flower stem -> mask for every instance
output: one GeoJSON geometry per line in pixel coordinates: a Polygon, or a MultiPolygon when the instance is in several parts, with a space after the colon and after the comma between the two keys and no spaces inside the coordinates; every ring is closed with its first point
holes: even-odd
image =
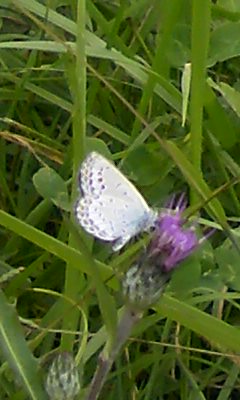
{"type": "Polygon", "coordinates": [[[143,313],[134,311],[130,307],[126,307],[119,323],[115,342],[112,347],[109,353],[106,352],[107,344],[99,357],[98,366],[95,373],[90,386],[89,392],[85,400],[97,400],[100,394],[102,388],[106,380],[107,375],[110,370],[115,359],[122,347],[130,335],[132,328],[141,317],[143,313]]]}
{"type": "MultiPolygon", "coordinates": [[[[76,26],[77,30],[76,43],[76,60],[70,58],[67,65],[68,77],[70,83],[70,87],[73,100],[73,109],[72,113],[73,129],[72,149],[73,167],[73,182],[71,200],[73,204],[75,202],[77,190],[77,177],[79,165],[83,158],[85,153],[86,129],[86,56],[85,51],[86,41],[85,37],[86,13],[86,0],[77,0],[77,21],[76,26]]],[[[74,336],[64,332],[73,331],[77,331],[79,326],[79,311],[76,306],[69,313],[69,304],[63,300],[64,314],[62,326],[61,350],[64,351],[72,352],[74,345],[74,336]]],[[[72,262],[68,262],[66,267],[64,295],[66,298],[70,298],[77,304],[79,300],[81,292],[85,286],[85,279],[83,274],[73,266],[72,262]]],[[[69,239],[69,247],[78,248],[78,241],[74,235],[70,232],[69,239]]],[[[74,211],[72,206],[71,218],[74,222],[74,211]]]]}

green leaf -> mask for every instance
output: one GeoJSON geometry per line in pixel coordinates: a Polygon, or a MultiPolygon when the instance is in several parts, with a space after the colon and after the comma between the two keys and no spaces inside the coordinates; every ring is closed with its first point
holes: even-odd
{"type": "Polygon", "coordinates": [[[199,285],[201,274],[201,266],[199,260],[193,256],[188,259],[179,265],[174,272],[169,285],[168,289],[171,293],[173,292],[176,297],[180,299],[185,299],[190,296],[193,290],[200,286],[199,285]]]}
{"type": "Polygon", "coordinates": [[[224,98],[230,106],[236,113],[239,117],[240,115],[240,92],[239,92],[229,85],[225,83],[221,83],[217,84],[211,80],[209,80],[209,82],[213,88],[219,92],[224,98]]]}
{"type": "Polygon", "coordinates": [[[232,1],[226,0],[218,0],[217,5],[220,7],[222,7],[231,12],[238,13],[236,12],[240,12],[240,0],[230,0],[232,1]]]}
{"type": "Polygon", "coordinates": [[[230,117],[228,112],[222,107],[214,91],[211,87],[218,89],[211,79],[208,78],[205,92],[204,103],[204,107],[208,115],[208,119],[204,120],[204,125],[217,139],[220,142],[224,149],[228,149],[232,147],[236,144],[239,135],[238,132],[239,128],[235,125],[230,117]],[[226,136],[226,132],[228,133],[226,136]]]}
{"type": "Polygon", "coordinates": [[[100,153],[106,157],[106,158],[111,159],[112,157],[111,153],[108,148],[108,147],[103,140],[96,138],[86,138],[86,152],[88,153],[92,151],[95,151],[100,153]]]}
{"type": "Polygon", "coordinates": [[[45,199],[51,200],[55,205],[66,211],[70,211],[70,205],[69,198],[67,190],[67,187],[65,182],[56,171],[48,167],[44,167],[39,170],[33,177],[33,182],[36,189],[41,196],[45,199]]]}
{"type": "Polygon", "coordinates": [[[147,146],[142,145],[135,148],[130,152],[128,153],[126,158],[124,159],[123,166],[124,173],[132,180],[138,183],[143,186],[146,185],[151,185],[159,179],[159,172],[162,166],[158,156],[157,156],[146,147],[147,146]]]}
{"type": "MultiPolygon", "coordinates": [[[[240,277],[239,258],[239,254],[233,246],[229,239],[226,239],[222,245],[218,247],[215,251],[215,256],[219,269],[220,275],[224,283],[233,289],[239,291],[240,289],[240,277]]],[[[239,228],[237,228],[235,233],[240,233],[239,228]]],[[[240,243],[239,239],[236,235],[236,240],[240,243]]]]}
{"type": "Polygon", "coordinates": [[[168,52],[168,57],[171,63],[174,67],[181,67],[188,63],[191,58],[191,40],[190,42],[191,34],[191,27],[189,24],[183,23],[179,23],[175,28],[173,34],[172,40],[169,47],[168,52]]]}
{"type": "Polygon", "coordinates": [[[208,67],[212,66],[218,62],[221,62],[237,56],[240,54],[240,43],[239,38],[240,22],[227,22],[222,24],[217,26],[217,27],[212,33],[210,39],[210,45],[208,63],[208,67]]]}
{"type": "Polygon", "coordinates": [[[224,283],[232,289],[239,291],[240,289],[240,276],[239,259],[239,255],[235,249],[231,248],[227,249],[223,247],[222,247],[215,251],[216,260],[219,266],[220,270],[220,275],[224,283]]]}

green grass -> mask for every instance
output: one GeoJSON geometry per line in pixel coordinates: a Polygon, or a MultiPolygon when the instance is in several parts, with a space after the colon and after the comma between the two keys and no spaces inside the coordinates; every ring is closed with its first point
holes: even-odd
{"type": "Polygon", "coordinates": [[[89,151],[95,150],[114,160],[122,171],[136,186],[152,207],[161,208],[172,194],[186,191],[189,199],[188,216],[192,211],[207,226],[217,226],[217,232],[173,273],[171,280],[158,303],[142,317],[117,357],[100,396],[105,399],[171,400],[238,399],[240,395],[239,365],[240,341],[239,328],[240,266],[240,244],[238,224],[240,220],[239,188],[240,166],[239,156],[240,130],[239,40],[240,10],[239,2],[200,0],[130,0],[89,0],[63,1],[9,0],[0,2],[1,29],[0,34],[0,231],[1,235],[0,286],[0,399],[46,399],[44,383],[49,363],[56,354],[67,351],[74,355],[79,372],[81,388],[78,398],[84,399],[97,366],[99,351],[114,342],[117,321],[124,305],[119,284],[122,274],[131,266],[143,244],[141,240],[131,243],[119,254],[112,254],[106,244],[95,241],[75,224],[73,207],[78,193],[77,176],[80,164],[89,151]],[[191,65],[190,96],[180,90],[184,66],[189,61],[191,65]],[[186,123],[182,126],[183,102],[187,106],[186,123]],[[232,180],[224,190],[216,190],[232,180]]]}

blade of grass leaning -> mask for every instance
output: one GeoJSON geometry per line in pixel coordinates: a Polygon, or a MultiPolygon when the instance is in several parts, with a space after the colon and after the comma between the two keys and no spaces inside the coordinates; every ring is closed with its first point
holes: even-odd
{"type": "MultiPolygon", "coordinates": [[[[106,48],[106,44],[103,42],[104,47],[101,43],[101,48],[90,47],[92,46],[86,46],[86,53],[88,57],[103,59],[106,59],[114,62],[120,66],[142,85],[146,83],[149,75],[153,75],[156,80],[156,84],[154,88],[154,92],[175,110],[181,114],[181,93],[166,79],[155,72],[149,67],[144,66],[138,62],[127,57],[118,52],[114,49],[110,50],[106,48]]],[[[75,45],[71,42],[66,42],[67,47],[60,43],[53,41],[27,41],[22,42],[18,41],[19,42],[4,42],[0,43],[0,48],[36,49],[49,52],[66,53],[69,48],[75,53],[75,45]]],[[[30,83],[26,81],[26,87],[32,88],[35,86],[35,90],[40,95],[45,95],[46,90],[30,83]]],[[[65,99],[60,102],[64,108],[68,110],[68,105],[65,99]]],[[[51,93],[52,103],[55,96],[55,94],[51,93]]],[[[16,79],[16,77],[12,77],[11,79],[16,79]]]]}
{"type": "MultiPolygon", "coordinates": [[[[206,141],[208,142],[208,146],[209,150],[210,151],[214,161],[214,163],[221,173],[221,180],[226,181],[224,182],[238,181],[238,177],[240,177],[240,173],[239,168],[237,174],[234,173],[234,169],[229,168],[229,165],[225,162],[224,153],[219,142],[217,140],[211,133],[207,132],[206,133],[206,141]],[[233,176],[232,180],[231,178],[232,174],[233,176]]],[[[240,206],[237,192],[236,191],[232,184],[228,187],[229,191],[229,199],[232,203],[233,204],[237,214],[240,215],[240,206]]]]}
{"type": "MultiPolygon", "coordinates": [[[[200,2],[197,0],[192,0],[192,19],[191,52],[192,75],[191,82],[190,113],[191,134],[190,137],[191,157],[192,163],[196,170],[201,174],[202,144],[202,134],[204,94],[206,82],[206,75],[207,55],[209,44],[211,13],[211,0],[203,0],[200,2]]],[[[192,191],[191,195],[193,204],[198,201],[196,192],[192,191]]]]}
{"type": "MultiPolygon", "coordinates": [[[[182,5],[182,0],[173,0],[170,2],[156,3],[155,10],[162,18],[162,27],[156,39],[156,48],[154,57],[152,63],[152,67],[148,69],[151,71],[148,75],[144,87],[139,105],[137,111],[141,115],[145,115],[154,92],[157,88],[158,80],[160,77],[168,82],[169,69],[169,65],[166,54],[170,43],[172,39],[172,34],[179,16],[182,5]]],[[[133,125],[132,132],[132,140],[135,140],[141,130],[141,121],[137,118],[136,118],[133,125]]],[[[139,79],[136,75],[135,79],[139,79]]]]}
{"type": "Polygon", "coordinates": [[[239,372],[239,366],[234,364],[231,367],[227,377],[219,394],[216,400],[226,400],[231,398],[231,394],[237,384],[239,372]]]}
{"type": "Polygon", "coordinates": [[[8,304],[7,300],[2,291],[0,291],[0,340],[1,352],[8,361],[14,373],[15,378],[19,378],[23,385],[25,390],[33,400],[46,400],[46,394],[42,386],[38,369],[39,367],[37,362],[31,353],[25,341],[23,334],[17,315],[13,306],[8,304]]]}
{"type": "MultiPolygon", "coordinates": [[[[223,352],[229,352],[240,353],[240,338],[238,329],[217,318],[212,316],[181,300],[172,297],[164,293],[159,302],[154,308],[158,314],[159,319],[166,317],[178,322],[182,325],[206,339],[216,348],[223,352]]],[[[86,359],[90,358],[104,343],[106,339],[106,332],[104,326],[89,341],[86,347],[87,351],[85,355],[86,359]]],[[[151,323],[145,326],[144,319],[136,329],[139,336],[146,328],[150,329],[151,323]],[[142,326],[142,330],[138,330],[140,326],[142,326]]],[[[153,320],[152,324],[156,324],[156,320],[157,316],[155,316],[153,320]]],[[[230,353],[228,357],[232,357],[230,353]]]]}
{"type": "Polygon", "coordinates": [[[159,303],[155,308],[162,315],[177,321],[182,325],[204,337],[215,346],[223,351],[232,351],[238,353],[240,352],[240,339],[239,330],[223,321],[204,312],[184,302],[180,301],[165,294],[162,297],[159,303]]]}
{"type": "MultiPolygon", "coordinates": [[[[0,211],[0,225],[10,230],[25,239],[67,262],[71,262],[74,267],[84,273],[90,274],[88,266],[88,262],[84,254],[66,244],[38,229],[1,210],[0,211]]],[[[97,266],[103,275],[103,279],[106,279],[110,277],[112,273],[112,270],[104,264],[98,261],[96,261],[97,266]]]]}
{"type": "MultiPolygon", "coordinates": [[[[203,200],[207,202],[209,197],[211,197],[212,193],[205,181],[203,179],[201,173],[199,173],[176,145],[172,142],[168,141],[167,145],[169,153],[177,165],[188,182],[196,191],[200,195],[203,200]]],[[[215,217],[217,221],[225,230],[227,234],[238,251],[240,252],[239,246],[234,237],[227,222],[226,216],[223,207],[218,199],[214,198],[206,205],[206,209],[215,217]]]]}
{"type": "Polygon", "coordinates": [[[117,322],[117,311],[115,302],[113,296],[111,296],[103,282],[103,280],[97,264],[86,245],[81,241],[79,239],[79,233],[75,227],[69,225],[69,230],[71,234],[75,239],[75,243],[79,245],[77,246],[88,261],[88,265],[89,271],[93,281],[97,294],[99,306],[108,334],[108,345],[111,349],[112,342],[114,342],[117,322]]]}
{"type": "MultiPolygon", "coordinates": [[[[68,73],[70,77],[70,86],[73,102],[72,117],[73,123],[72,128],[73,132],[72,145],[73,173],[73,177],[71,201],[74,204],[77,192],[77,176],[80,163],[84,158],[86,145],[85,141],[86,121],[86,60],[85,47],[86,43],[85,34],[85,23],[86,19],[85,6],[86,8],[85,0],[77,3],[77,20],[76,43],[76,54],[73,60],[73,65],[69,63],[68,68],[68,73]]],[[[84,289],[85,283],[85,277],[80,271],[75,269],[71,262],[66,265],[64,295],[71,298],[77,302],[79,298],[79,294],[84,289]]],[[[68,314],[64,314],[62,325],[63,331],[77,331],[79,328],[79,311],[74,307],[68,314]]],[[[67,334],[63,332],[61,340],[61,347],[62,351],[72,351],[74,344],[74,336],[67,334]]],[[[74,236],[70,231],[69,238],[69,245],[77,249],[77,243],[74,236]]],[[[71,216],[71,220],[74,221],[74,207],[72,207],[71,216]]],[[[69,305],[65,302],[65,311],[69,305]]],[[[86,259],[86,263],[89,264],[89,259],[86,259]]]]}

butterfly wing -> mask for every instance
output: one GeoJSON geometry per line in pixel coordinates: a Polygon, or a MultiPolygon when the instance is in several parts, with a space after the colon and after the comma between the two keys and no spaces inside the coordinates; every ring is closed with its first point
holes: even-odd
{"type": "Polygon", "coordinates": [[[114,165],[96,152],[91,152],[83,163],[80,170],[79,179],[80,186],[84,196],[76,203],[76,216],[80,224],[86,231],[103,240],[115,242],[113,246],[114,250],[120,249],[129,239],[139,233],[140,231],[148,229],[154,222],[155,214],[148,206],[144,199],[137,190],[114,165]]]}
{"type": "Polygon", "coordinates": [[[103,195],[109,195],[118,198],[128,198],[131,202],[135,201],[145,209],[148,210],[149,208],[146,202],[135,187],[115,166],[115,165],[99,154],[95,152],[91,152],[82,164],[79,175],[79,183],[84,195],[98,196],[103,195]]]}

